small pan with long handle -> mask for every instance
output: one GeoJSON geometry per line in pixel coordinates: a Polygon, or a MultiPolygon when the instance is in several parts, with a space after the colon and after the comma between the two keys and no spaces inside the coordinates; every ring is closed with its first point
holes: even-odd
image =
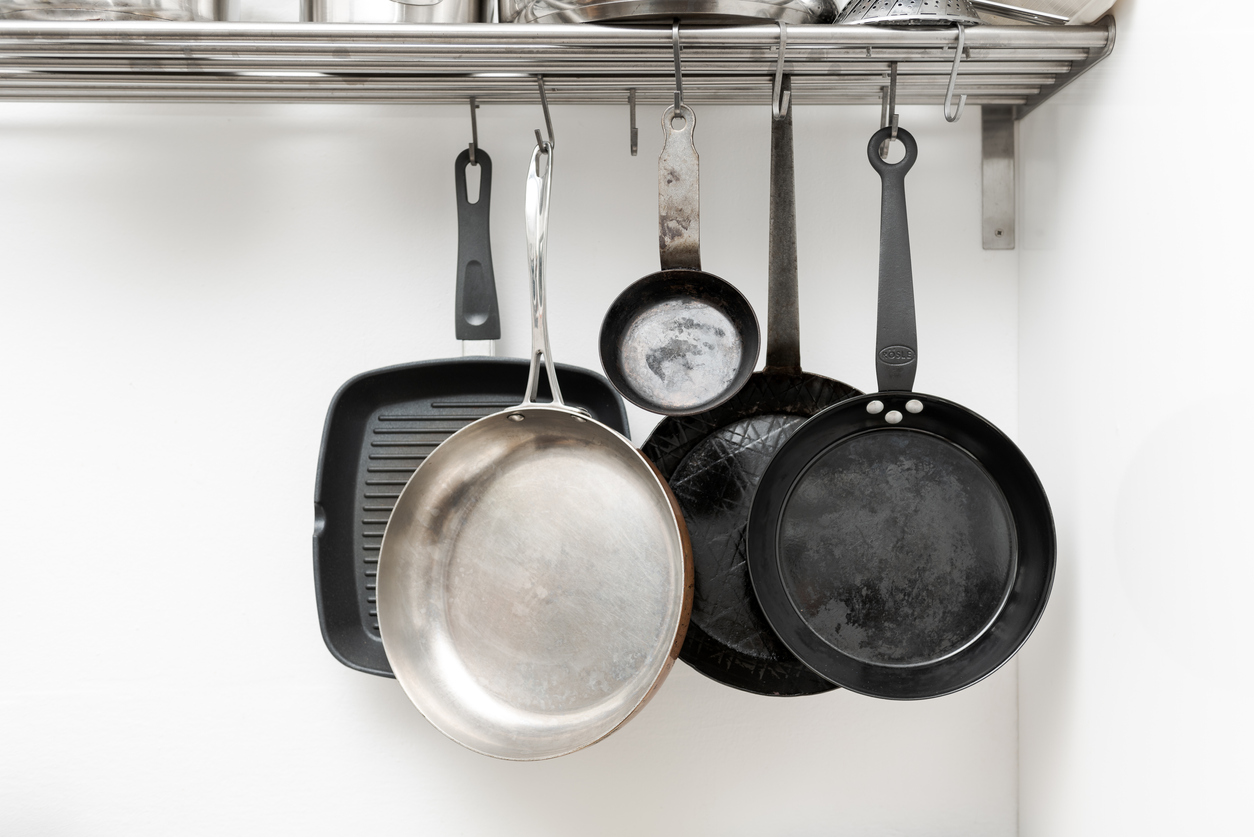
{"type": "Polygon", "coordinates": [[[756,602],[745,563],[745,531],[755,487],[774,453],[807,417],[861,392],[840,381],[802,371],[800,357],[792,109],[772,121],[768,319],[766,364],[728,402],[696,415],[662,419],[642,448],[667,478],[685,516],[693,546],[695,589],[692,618],[680,659],[721,683],[758,694],[792,696],[822,693],[835,687],[802,664],[775,636],[756,602]]]}
{"type": "Polygon", "coordinates": [[[649,411],[673,416],[690,415],[708,410],[732,397],[751,375],[759,352],[760,336],[756,317],[746,298],[725,280],[701,269],[699,219],[698,157],[693,139],[695,115],[690,107],[681,104],[667,108],[663,116],[664,147],[659,159],[659,238],[661,270],[634,282],[613,301],[603,320],[599,343],[603,368],[611,383],[628,400],[649,411]]]}
{"type": "Polygon", "coordinates": [[[892,132],[888,127],[872,136],[867,155],[883,182],[876,364],[879,392],[852,399],[822,411],[802,425],[771,460],[754,496],[748,532],[748,562],[754,590],[769,622],[786,646],[821,676],[845,688],[875,697],[909,699],[940,696],[970,686],[1002,666],[1024,643],[1043,612],[1055,572],[1055,534],[1048,499],[1030,463],[1008,437],[982,417],[950,401],[912,391],[917,360],[913,287],[904,184],[905,176],[917,159],[917,144],[907,130],[897,131],[907,153],[898,164],[881,161],[877,150],[892,132]]]}
{"type": "Polygon", "coordinates": [[[379,615],[384,647],[396,677],[413,703],[438,730],[472,750],[503,759],[536,761],[572,752],[608,736],[643,706],[668,673],[682,643],[691,607],[692,566],[683,519],[665,482],[629,439],[563,403],[549,348],[544,280],[547,218],[553,155],[551,143],[542,143],[532,155],[526,189],[533,345],[524,403],[475,422],[450,437],[415,470],[397,502],[384,534],[379,567],[379,615]],[[542,372],[547,372],[553,392],[552,404],[535,401],[542,372]]]}
{"type": "MultiPolygon", "coordinates": [[[[347,381],[331,400],[324,427],[315,486],[315,524],[313,547],[316,598],[323,638],[332,655],[349,668],[383,676],[392,676],[380,637],[377,613],[377,569],[381,539],[395,500],[411,474],[441,442],[469,423],[517,403],[526,391],[529,363],[521,358],[465,357],[409,363],[366,372],[347,381]]],[[[466,174],[470,152],[462,151],[454,165],[458,212],[459,245],[455,334],[460,341],[495,340],[501,336],[490,244],[489,223],[492,161],[482,148],[476,150],[481,175],[479,199],[472,203],[467,195],[466,174]]],[[[566,398],[621,434],[629,433],[623,401],[601,375],[583,368],[559,365],[556,371],[566,398]]],[[[542,382],[541,397],[549,397],[547,382],[542,382]]]]}

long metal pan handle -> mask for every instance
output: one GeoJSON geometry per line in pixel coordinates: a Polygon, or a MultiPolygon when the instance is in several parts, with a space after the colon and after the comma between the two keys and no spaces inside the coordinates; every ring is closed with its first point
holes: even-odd
{"type": "Polygon", "coordinates": [[[912,271],[904,182],[906,175],[917,160],[917,143],[908,131],[898,128],[897,137],[904,145],[905,157],[897,163],[889,163],[879,158],[880,145],[892,136],[892,127],[885,127],[874,134],[868,145],[868,158],[882,179],[882,191],[876,357],[877,382],[880,391],[908,391],[913,388],[917,364],[917,343],[912,271]]]}
{"type": "Polygon", "coordinates": [[[693,139],[695,115],[689,106],[681,105],[666,108],[662,120],[664,143],[659,159],[659,244],[661,269],[701,270],[699,206],[699,159],[693,139]]]}
{"type": "MultiPolygon", "coordinates": [[[[796,373],[800,372],[799,304],[792,111],[790,106],[782,117],[772,117],[769,225],[768,324],[766,367],[796,373]]],[[[785,76],[782,88],[785,93],[791,89],[790,78],[785,76]]]]}
{"type": "Polygon", "coordinates": [[[564,406],[550,348],[546,317],[546,299],[544,277],[547,248],[548,212],[553,162],[553,145],[547,141],[537,145],[531,157],[526,187],[526,224],[532,320],[532,335],[529,377],[523,407],[536,404],[539,385],[539,369],[542,358],[551,388],[554,404],[564,406]]]}
{"type": "Polygon", "coordinates": [[[476,161],[480,174],[479,196],[476,202],[469,202],[466,172],[471,160],[469,149],[462,151],[456,160],[454,168],[458,219],[458,258],[455,315],[455,331],[458,340],[498,340],[501,336],[498,302],[493,269],[490,238],[490,204],[492,160],[482,148],[476,148],[476,161]]]}

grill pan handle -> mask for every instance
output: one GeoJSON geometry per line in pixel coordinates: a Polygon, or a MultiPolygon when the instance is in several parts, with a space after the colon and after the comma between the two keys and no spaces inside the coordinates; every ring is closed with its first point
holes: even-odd
{"type": "Polygon", "coordinates": [[[699,158],[694,144],[695,114],[688,106],[682,104],[666,108],[662,120],[664,143],[659,160],[659,236],[660,262],[662,270],[677,269],[701,270],[699,216],[699,158]]]}
{"type": "Polygon", "coordinates": [[[480,169],[479,199],[473,204],[468,199],[466,169],[470,162],[470,153],[468,148],[457,157],[454,168],[458,219],[458,258],[455,315],[455,331],[458,340],[498,340],[501,336],[499,309],[492,262],[489,221],[492,162],[486,151],[476,148],[476,162],[480,169]]]}
{"type": "Polygon", "coordinates": [[[909,391],[913,388],[917,364],[917,343],[912,271],[904,182],[906,175],[917,160],[917,143],[908,131],[898,128],[897,137],[905,146],[905,157],[897,163],[889,163],[879,157],[879,149],[892,135],[893,127],[885,127],[873,135],[868,146],[868,158],[882,179],[882,189],[876,359],[877,384],[880,391],[909,391]]]}
{"type": "Polygon", "coordinates": [[[540,142],[534,149],[528,170],[526,189],[526,218],[527,248],[530,277],[530,294],[532,318],[532,336],[529,377],[523,407],[536,404],[539,382],[539,369],[542,357],[553,396],[553,404],[564,406],[550,348],[546,317],[546,301],[544,277],[547,248],[548,210],[553,162],[553,145],[549,142],[540,142]]]}

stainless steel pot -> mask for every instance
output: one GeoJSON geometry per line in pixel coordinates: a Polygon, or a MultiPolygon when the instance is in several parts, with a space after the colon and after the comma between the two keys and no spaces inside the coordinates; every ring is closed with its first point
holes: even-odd
{"type": "Polygon", "coordinates": [[[501,20],[507,22],[534,23],[566,23],[661,20],[704,21],[729,21],[758,20],[781,21],[792,24],[829,23],[835,20],[837,9],[835,0],[499,0],[501,20]]]}
{"type": "Polygon", "coordinates": [[[215,0],[0,0],[0,19],[51,20],[74,21],[119,20],[215,21],[215,0]]]}
{"type": "Polygon", "coordinates": [[[471,23],[480,22],[480,0],[313,0],[313,21],[318,22],[343,23],[471,23]]]}

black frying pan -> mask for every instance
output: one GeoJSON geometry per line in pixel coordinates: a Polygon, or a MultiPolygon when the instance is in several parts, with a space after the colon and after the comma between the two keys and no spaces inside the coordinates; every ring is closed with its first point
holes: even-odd
{"type": "Polygon", "coordinates": [[[747,381],[757,360],[760,337],[756,316],[745,297],[726,281],[701,269],[699,241],[699,194],[698,157],[693,141],[695,117],[690,107],[680,105],[666,109],[662,120],[665,142],[659,161],[659,239],[662,270],[634,282],[614,300],[603,321],[599,342],[603,367],[611,383],[628,400],[649,411],[673,416],[698,414],[727,400],[747,381]]]}
{"type": "MultiPolygon", "coordinates": [[[[376,581],[380,544],[393,506],[410,476],[441,442],[469,423],[519,403],[527,389],[529,360],[471,357],[418,362],[371,371],[348,380],[333,397],[325,422],[316,480],[313,550],[317,602],[323,638],[332,655],[349,667],[376,675],[393,676],[381,642],[376,607],[376,581]]],[[[489,239],[491,159],[482,149],[477,149],[477,163],[481,166],[480,197],[475,204],[468,201],[465,174],[470,152],[464,150],[455,163],[459,226],[456,335],[460,340],[495,340],[501,337],[489,239]]],[[[589,411],[598,420],[626,436],[629,430],[623,403],[603,377],[589,370],[558,364],[556,373],[566,402],[589,411]]],[[[546,379],[539,390],[543,399],[552,398],[546,379]]]]}
{"type": "Polygon", "coordinates": [[[773,458],[757,489],[750,518],[748,563],[755,593],[771,625],[788,648],[824,678],[851,690],[877,697],[904,699],[934,697],[963,689],[997,670],[1025,643],[1045,607],[1055,567],[1055,536],[1049,503],[1037,476],[1019,449],[991,423],[953,402],[911,391],[917,361],[914,302],[903,178],[917,159],[917,145],[908,131],[897,131],[907,153],[899,164],[882,162],[877,151],[892,131],[884,128],[872,137],[867,155],[883,182],[876,368],[880,391],[833,406],[804,423],[773,458]]]}
{"type": "Polygon", "coordinates": [[[771,192],[767,363],[728,402],[696,415],[662,419],[642,449],[667,478],[685,516],[692,543],[696,584],[692,617],[680,658],[702,673],[724,684],[759,694],[792,696],[825,692],[834,686],[803,665],[775,636],[755,600],[745,562],[744,537],[754,490],[770,459],[803,421],[826,407],[861,393],[841,382],[802,371],[800,363],[792,113],[772,120],[771,192]]]}

